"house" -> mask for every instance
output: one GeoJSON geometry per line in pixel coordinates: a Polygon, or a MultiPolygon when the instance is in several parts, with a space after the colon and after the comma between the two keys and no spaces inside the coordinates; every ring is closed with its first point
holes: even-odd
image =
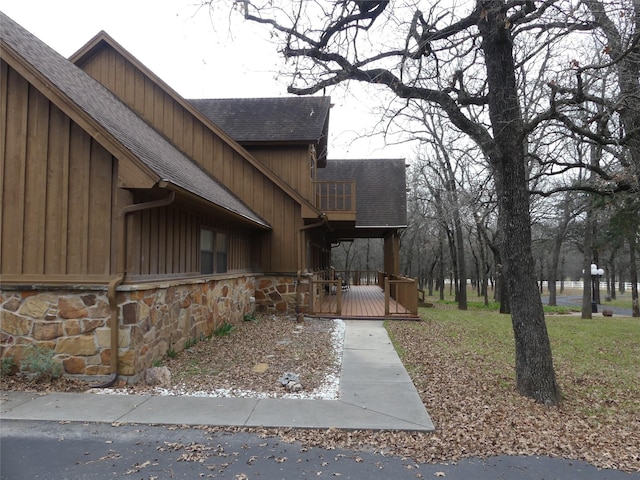
{"type": "MultiPolygon", "coordinates": [[[[103,31],[67,60],[0,12],[0,116],[1,120],[0,179],[2,186],[0,269],[2,284],[0,299],[2,356],[20,357],[31,343],[52,347],[69,375],[109,375],[109,383],[121,376],[133,380],[169,350],[180,351],[188,341],[208,335],[225,322],[237,322],[255,306],[272,311],[304,311],[309,304],[309,278],[328,267],[333,241],[368,233],[385,236],[389,255],[397,257],[399,220],[386,225],[358,225],[367,207],[356,194],[355,178],[322,177],[321,170],[331,172],[340,165],[326,160],[330,99],[326,98],[263,99],[226,101],[186,101],[103,31]],[[247,115],[258,122],[250,125],[247,115]]],[[[390,273],[397,273],[397,259],[384,262],[390,273]]]]}
{"type": "MultiPolygon", "coordinates": [[[[198,109],[279,176],[327,215],[331,228],[324,233],[324,241],[333,244],[358,238],[384,238],[386,249],[384,271],[399,273],[399,231],[407,227],[405,159],[327,159],[328,120],[330,99],[326,97],[294,97],[290,98],[205,99],[188,100],[198,109]]],[[[314,266],[324,268],[327,262],[316,262],[314,266]]]]}

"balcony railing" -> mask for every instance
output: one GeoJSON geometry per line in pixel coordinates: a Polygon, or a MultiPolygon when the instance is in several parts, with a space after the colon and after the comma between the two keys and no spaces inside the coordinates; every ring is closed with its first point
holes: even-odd
{"type": "Polygon", "coordinates": [[[356,203],[356,190],[355,181],[314,181],[314,190],[315,206],[320,210],[326,212],[354,212],[356,203]]]}

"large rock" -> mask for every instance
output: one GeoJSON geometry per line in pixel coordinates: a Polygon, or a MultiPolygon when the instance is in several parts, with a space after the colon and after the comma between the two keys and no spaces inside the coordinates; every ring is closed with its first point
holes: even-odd
{"type": "Polygon", "coordinates": [[[68,337],[59,339],[56,348],[56,354],[65,354],[71,356],[90,356],[96,354],[98,351],[95,340],[93,335],[82,335],[84,336],[68,337]]]}
{"type": "Polygon", "coordinates": [[[153,367],[148,369],[144,371],[143,378],[145,383],[150,386],[170,386],[171,382],[171,371],[165,366],[160,367],[153,367]]]}
{"type": "Polygon", "coordinates": [[[30,317],[34,319],[43,319],[45,316],[51,305],[49,302],[38,296],[33,296],[25,299],[20,308],[19,313],[26,316],[30,317]]]}
{"type": "Polygon", "coordinates": [[[80,357],[70,357],[63,360],[63,366],[66,373],[71,374],[85,374],[86,363],[84,358],[80,357]]]}
{"type": "Polygon", "coordinates": [[[288,391],[293,392],[300,392],[303,388],[299,380],[299,375],[295,373],[291,372],[285,372],[278,380],[288,391]]]}
{"type": "Polygon", "coordinates": [[[62,322],[36,322],[33,329],[33,338],[36,340],[51,340],[60,337],[64,336],[64,330],[62,322]]]}
{"type": "Polygon", "coordinates": [[[73,319],[84,318],[88,316],[88,311],[84,303],[80,298],[76,297],[61,297],[58,302],[58,312],[59,316],[65,319],[73,319]]]}
{"type": "Polygon", "coordinates": [[[2,312],[2,322],[1,327],[4,332],[13,335],[21,336],[29,334],[33,325],[33,320],[27,318],[21,317],[10,312],[4,311],[6,312],[2,312]]]}
{"type": "Polygon", "coordinates": [[[130,376],[135,374],[135,351],[129,350],[118,356],[118,365],[119,373],[122,375],[130,376]]]}
{"type": "Polygon", "coordinates": [[[263,373],[267,371],[269,366],[268,365],[267,363],[259,363],[252,367],[252,371],[256,373],[263,373]]]}

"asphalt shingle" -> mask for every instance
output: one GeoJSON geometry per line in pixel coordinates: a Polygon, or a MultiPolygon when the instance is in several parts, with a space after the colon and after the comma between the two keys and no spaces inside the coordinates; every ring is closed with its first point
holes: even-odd
{"type": "Polygon", "coordinates": [[[320,142],[326,134],[330,105],[330,97],[277,97],[275,98],[213,99],[192,99],[188,101],[235,140],[240,143],[255,142],[320,142]]]}

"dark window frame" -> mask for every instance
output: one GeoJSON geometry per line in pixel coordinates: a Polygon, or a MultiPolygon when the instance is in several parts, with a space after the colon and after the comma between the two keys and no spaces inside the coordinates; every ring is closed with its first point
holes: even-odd
{"type": "Polygon", "coordinates": [[[200,257],[200,274],[209,275],[220,273],[226,273],[228,270],[228,233],[203,225],[200,229],[199,249],[200,257]],[[211,237],[204,239],[205,234],[211,237]]]}

